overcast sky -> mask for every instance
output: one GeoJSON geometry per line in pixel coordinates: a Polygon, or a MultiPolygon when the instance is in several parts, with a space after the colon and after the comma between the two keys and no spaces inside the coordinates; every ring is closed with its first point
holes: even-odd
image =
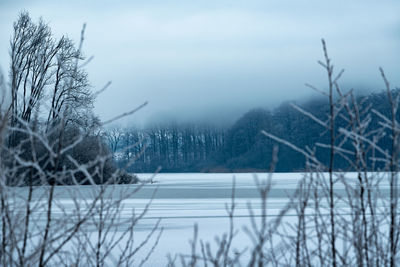
{"type": "Polygon", "coordinates": [[[149,105],[130,119],[139,123],[163,119],[190,120],[194,119],[231,121],[251,107],[274,107],[282,101],[306,98],[316,94],[304,86],[305,82],[324,87],[326,77],[316,61],[322,58],[320,38],[326,38],[330,55],[337,69],[344,68],[345,72],[341,83],[343,87],[369,91],[382,89],[383,85],[377,68],[382,65],[393,85],[400,86],[400,1],[285,1],[281,0],[239,1],[199,0],[171,1],[159,0],[134,1],[122,0],[70,1],[0,0],[0,67],[7,73],[8,61],[8,47],[13,23],[20,11],[27,10],[36,21],[41,15],[50,25],[54,33],[59,36],[65,34],[78,41],[82,23],[87,23],[86,39],[84,45],[86,56],[96,56],[87,68],[94,90],[100,89],[109,79],[113,83],[96,101],[95,110],[104,121],[149,100],[149,105]]]}

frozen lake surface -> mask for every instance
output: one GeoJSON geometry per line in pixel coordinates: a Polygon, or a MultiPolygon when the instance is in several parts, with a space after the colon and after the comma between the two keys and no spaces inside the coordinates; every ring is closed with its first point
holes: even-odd
{"type": "MultiPolygon", "coordinates": [[[[159,245],[148,266],[164,265],[168,253],[172,255],[177,253],[190,254],[190,241],[193,237],[194,224],[198,224],[198,237],[214,245],[214,238],[228,232],[229,220],[226,210],[226,205],[231,203],[233,179],[235,176],[235,199],[236,205],[234,222],[236,229],[241,230],[244,225],[249,225],[249,217],[248,204],[250,202],[257,216],[260,212],[259,194],[255,185],[254,175],[249,173],[229,174],[223,174],[161,173],[154,178],[154,183],[140,190],[136,195],[137,199],[131,201],[143,206],[147,203],[147,199],[157,187],[157,191],[149,212],[142,223],[146,224],[146,218],[162,218],[161,225],[164,229],[159,245]]],[[[299,180],[302,176],[301,174],[285,174],[281,173],[273,175],[273,189],[270,193],[271,197],[268,201],[267,216],[276,216],[285,206],[288,201],[287,196],[292,194],[296,187],[299,180]]],[[[251,245],[250,239],[241,231],[235,239],[233,247],[242,248],[251,245]]],[[[152,174],[138,174],[139,178],[144,179],[152,178],[152,174]]],[[[263,180],[267,179],[267,174],[257,174],[258,179],[263,180]]]]}
{"type": "MultiPolygon", "coordinates": [[[[160,228],[163,228],[163,233],[156,248],[146,266],[166,266],[168,253],[173,257],[178,253],[189,254],[191,249],[189,242],[193,236],[194,225],[197,224],[199,230],[198,235],[200,239],[214,244],[214,238],[228,232],[229,220],[226,210],[226,205],[231,203],[233,177],[235,177],[235,200],[236,206],[234,224],[236,229],[242,230],[244,225],[249,225],[250,219],[248,207],[250,202],[256,216],[260,215],[260,204],[259,195],[255,183],[255,175],[248,173],[231,174],[195,173],[161,173],[153,177],[154,174],[136,174],[143,180],[153,179],[153,183],[148,183],[131,197],[125,200],[121,211],[122,216],[131,214],[133,209],[138,213],[143,210],[152,198],[152,202],[147,212],[137,225],[135,237],[139,242],[145,238],[158,219],[161,219],[160,228]]],[[[267,218],[273,218],[278,215],[281,210],[285,208],[304,174],[298,173],[277,173],[272,176],[272,189],[269,194],[267,205],[267,218]]],[[[80,199],[90,199],[93,186],[60,186],[56,188],[55,195],[62,207],[58,206],[61,214],[74,209],[75,200],[71,199],[71,192],[80,199]]],[[[240,231],[233,243],[233,247],[242,249],[252,244],[247,235],[240,231]]],[[[112,192],[117,198],[120,190],[134,190],[139,185],[114,185],[112,192]]],[[[295,211],[289,211],[284,217],[287,222],[295,219],[295,211]]],[[[151,248],[151,243],[140,252],[138,258],[143,257],[151,248]]],[[[344,193],[344,186],[339,182],[336,187],[337,194],[344,193]]],[[[258,173],[256,177],[261,181],[267,178],[268,174],[258,173]]],[[[357,176],[351,173],[348,179],[350,184],[357,176]]],[[[347,207],[339,201],[337,205],[343,205],[345,214],[347,207]]],[[[381,183],[381,189],[385,190],[386,183],[381,183]]],[[[45,214],[37,214],[38,217],[45,219],[45,214]]],[[[41,190],[37,190],[35,196],[39,197],[41,190]]],[[[26,189],[20,188],[22,194],[26,189]]]]}
{"type": "MultiPolygon", "coordinates": [[[[154,178],[154,184],[146,186],[136,195],[139,199],[133,201],[142,205],[146,204],[146,197],[157,187],[155,198],[147,217],[151,218],[162,217],[162,225],[165,229],[158,249],[155,253],[154,261],[150,262],[149,266],[155,266],[164,262],[164,258],[167,253],[190,253],[189,241],[193,235],[193,227],[196,222],[199,228],[199,238],[214,244],[214,236],[220,236],[228,231],[229,222],[225,206],[231,202],[233,176],[235,180],[235,198],[236,206],[234,223],[236,229],[242,230],[244,226],[250,226],[250,217],[247,203],[251,203],[255,216],[260,214],[260,204],[259,195],[255,182],[255,177],[261,181],[267,179],[268,174],[264,173],[253,174],[249,173],[200,174],[190,173],[165,174],[161,173],[154,178]]],[[[270,219],[275,217],[287,206],[297,187],[304,174],[300,173],[275,173],[272,177],[272,188],[268,195],[267,208],[267,215],[270,219]]],[[[247,235],[240,231],[232,247],[243,248],[252,244],[247,235]]],[[[383,174],[377,176],[383,180],[379,183],[382,191],[388,190],[387,177],[383,174]]],[[[285,216],[284,221],[289,222],[296,222],[295,213],[292,209],[285,216]]],[[[349,184],[355,183],[357,173],[346,173],[346,179],[349,184]]],[[[336,193],[340,195],[345,194],[343,183],[339,182],[335,186],[336,193]]],[[[346,215],[348,209],[345,203],[338,201],[337,206],[343,206],[343,215],[346,215]]],[[[137,174],[142,179],[150,179],[153,174],[137,174]]],[[[325,180],[329,176],[325,175],[325,180]]]]}

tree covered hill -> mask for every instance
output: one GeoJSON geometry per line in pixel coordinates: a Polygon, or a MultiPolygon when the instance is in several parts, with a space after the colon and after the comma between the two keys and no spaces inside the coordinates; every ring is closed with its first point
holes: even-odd
{"type": "MultiPolygon", "coordinates": [[[[305,159],[303,155],[284,145],[278,143],[262,134],[260,130],[264,130],[303,149],[314,150],[319,159],[327,161],[329,156],[324,145],[328,143],[329,137],[323,126],[313,121],[297,109],[293,103],[286,102],[274,109],[258,108],[248,111],[229,128],[220,128],[211,124],[207,125],[169,123],[161,124],[140,130],[133,128],[111,128],[105,134],[116,159],[121,167],[125,166],[130,161],[135,162],[127,168],[133,172],[154,172],[160,165],[163,172],[227,172],[264,171],[268,169],[271,159],[273,147],[278,144],[279,150],[276,171],[284,172],[303,171],[305,167],[305,159]]],[[[390,108],[387,98],[386,92],[382,92],[359,97],[353,100],[360,105],[361,116],[371,116],[371,122],[368,127],[376,129],[379,113],[389,116],[390,108]],[[374,110],[367,115],[367,110],[374,110]]],[[[322,122],[328,119],[328,103],[321,99],[313,99],[298,105],[303,110],[312,114],[322,122]]],[[[341,113],[346,111],[342,110],[337,116],[336,130],[340,136],[339,129],[348,127],[348,122],[341,113]]],[[[335,155],[336,168],[352,170],[347,161],[339,155],[335,155]]],[[[379,144],[386,149],[390,150],[390,140],[382,137],[379,144]]],[[[344,142],[346,147],[354,146],[342,135],[340,142],[344,142]]]]}

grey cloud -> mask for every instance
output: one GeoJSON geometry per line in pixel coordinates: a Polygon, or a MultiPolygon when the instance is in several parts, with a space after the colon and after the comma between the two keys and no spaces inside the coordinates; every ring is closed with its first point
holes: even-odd
{"type": "MultiPolygon", "coordinates": [[[[399,67],[400,2],[392,1],[379,2],[373,1],[337,1],[333,4],[321,1],[190,1],[112,1],[83,1],[74,0],[61,3],[53,1],[18,1],[0,10],[0,35],[3,41],[9,39],[12,22],[20,9],[26,9],[35,17],[43,16],[58,35],[65,34],[77,39],[83,22],[88,22],[85,50],[89,56],[95,54],[95,59],[88,68],[93,85],[99,88],[110,79],[114,82],[110,89],[98,97],[96,110],[102,118],[106,119],[148,100],[151,104],[131,119],[144,122],[153,119],[172,118],[183,119],[232,118],[254,106],[275,106],[281,101],[295,99],[313,94],[304,85],[305,81],[324,87],[325,77],[316,61],[322,57],[320,42],[321,36],[326,38],[331,56],[338,67],[347,69],[342,81],[345,86],[361,87],[365,90],[379,90],[382,86],[377,68],[383,66],[394,84],[400,84],[399,67]]],[[[0,58],[7,58],[8,42],[1,42],[0,47],[0,58]]],[[[0,64],[5,68],[8,63],[4,59],[0,64]]]]}

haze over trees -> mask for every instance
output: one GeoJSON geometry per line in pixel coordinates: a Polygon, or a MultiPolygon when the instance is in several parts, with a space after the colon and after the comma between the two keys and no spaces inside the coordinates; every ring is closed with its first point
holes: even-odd
{"type": "MultiPolygon", "coordinates": [[[[264,171],[268,170],[275,141],[266,138],[260,131],[265,130],[300,147],[311,147],[317,143],[327,143],[328,137],[322,126],[298,111],[295,104],[286,102],[274,109],[256,108],[249,111],[236,121],[232,126],[220,128],[211,122],[207,124],[185,123],[164,123],[141,129],[133,127],[124,128],[114,127],[106,129],[104,133],[115,159],[121,167],[134,158],[136,159],[128,169],[133,172],[151,172],[162,166],[162,172],[245,172],[264,171]]],[[[306,160],[303,155],[286,146],[280,145],[279,158],[275,170],[281,172],[304,171],[306,160]]],[[[363,107],[373,106],[377,111],[386,116],[390,113],[390,105],[386,98],[386,92],[382,92],[356,97],[363,107]]],[[[312,114],[320,114],[322,118],[327,119],[328,106],[326,101],[320,98],[316,98],[299,104],[301,108],[312,114]]],[[[335,168],[352,170],[347,161],[339,156],[335,162],[335,168]]],[[[326,148],[317,145],[316,155],[324,162],[328,161],[326,148]]],[[[380,118],[377,114],[371,114],[369,128],[372,129],[378,126],[380,118]]],[[[337,119],[338,128],[346,126],[348,122],[343,116],[342,110],[337,119]]],[[[390,140],[383,138],[379,143],[382,148],[390,150],[390,140]]],[[[351,143],[347,142],[343,145],[347,149],[351,147],[351,143]]]]}
{"type": "Polygon", "coordinates": [[[225,136],[225,130],[214,126],[205,126],[193,124],[187,124],[169,123],[171,124],[156,125],[143,130],[132,127],[128,128],[111,128],[105,131],[105,135],[112,150],[116,161],[122,166],[133,159],[135,160],[128,169],[133,172],[153,172],[160,166],[166,171],[176,172],[195,171],[199,171],[210,166],[216,160],[217,152],[221,150],[224,146],[225,136]]]}

